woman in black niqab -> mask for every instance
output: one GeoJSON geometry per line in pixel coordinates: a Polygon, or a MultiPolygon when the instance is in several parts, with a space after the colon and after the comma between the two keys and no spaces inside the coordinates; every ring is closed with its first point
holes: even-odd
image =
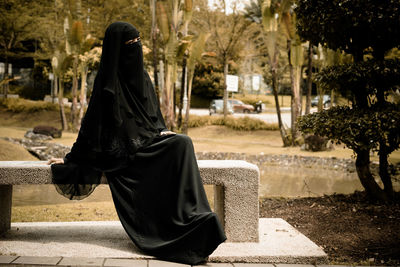
{"type": "MultiPolygon", "coordinates": [[[[116,22],[107,28],[103,42],[103,50],[99,69],[95,81],[92,95],[76,141],[71,150],[65,157],[63,164],[52,164],[53,183],[59,193],[70,199],[82,199],[91,194],[100,181],[103,173],[107,178],[117,213],[126,232],[139,249],[145,253],[162,259],[189,264],[197,264],[203,262],[226,238],[216,214],[211,212],[200,176],[191,139],[187,136],[173,133],[167,130],[160,110],[155,92],[148,74],[143,67],[143,56],[139,33],[130,23],[116,22]]],[[[49,163],[61,163],[56,160],[50,160],[49,163]]]]}

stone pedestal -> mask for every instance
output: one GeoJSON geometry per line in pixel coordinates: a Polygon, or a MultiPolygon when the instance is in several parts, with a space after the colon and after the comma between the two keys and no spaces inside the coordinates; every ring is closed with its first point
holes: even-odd
{"type": "Polygon", "coordinates": [[[12,185],[0,185],[0,235],[5,232],[9,230],[11,226],[11,212],[12,192],[12,185]]]}

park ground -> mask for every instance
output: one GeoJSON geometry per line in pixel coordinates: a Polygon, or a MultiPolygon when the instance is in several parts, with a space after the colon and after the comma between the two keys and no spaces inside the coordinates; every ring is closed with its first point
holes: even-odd
{"type": "MultiPolygon", "coordinates": [[[[394,203],[385,205],[368,201],[364,193],[357,192],[350,195],[334,195],[311,198],[266,198],[260,199],[260,217],[274,217],[283,218],[322,248],[329,255],[330,264],[373,265],[400,265],[400,195],[394,203]]],[[[221,126],[206,126],[190,129],[189,134],[193,140],[196,151],[242,152],[252,154],[282,154],[327,157],[350,158],[353,152],[338,145],[333,151],[313,153],[302,151],[298,148],[283,148],[279,133],[275,131],[257,131],[249,132],[237,131],[221,126]]],[[[29,205],[13,207],[13,221],[37,221],[118,220],[112,201],[104,202],[87,202],[83,204],[79,202],[49,205],[29,205]]],[[[0,110],[0,137],[9,137],[22,138],[27,129],[39,124],[58,126],[58,117],[50,112],[12,115],[0,110]]],[[[37,160],[18,145],[11,144],[0,139],[0,160],[37,160]]],[[[77,134],[65,132],[62,138],[53,141],[71,146],[77,134]]],[[[396,152],[390,159],[393,162],[400,162],[400,153],[396,152]]]]}

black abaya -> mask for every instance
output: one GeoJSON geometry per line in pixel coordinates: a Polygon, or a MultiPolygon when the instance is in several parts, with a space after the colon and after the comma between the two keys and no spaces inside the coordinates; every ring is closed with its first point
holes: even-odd
{"type": "Polygon", "coordinates": [[[126,168],[112,173],[106,173],[118,215],[127,233],[138,247],[147,253],[165,259],[180,262],[194,264],[201,262],[222,242],[226,239],[215,213],[211,212],[204,190],[199,173],[191,139],[184,135],[175,135],[162,138],[136,154],[135,160],[126,168]]]}
{"type": "Polygon", "coordinates": [[[200,176],[191,139],[184,135],[160,135],[166,129],[150,79],[143,66],[140,42],[126,47],[125,42],[139,36],[139,32],[129,23],[116,22],[108,27],[103,43],[103,49],[100,67],[95,83],[92,96],[77,139],[71,150],[64,159],[64,164],[52,164],[53,181],[59,193],[70,199],[82,199],[91,194],[100,181],[103,172],[108,181],[117,213],[126,232],[139,249],[148,254],[163,259],[189,264],[197,264],[203,262],[226,238],[220,223],[215,213],[211,212],[200,176]]]}

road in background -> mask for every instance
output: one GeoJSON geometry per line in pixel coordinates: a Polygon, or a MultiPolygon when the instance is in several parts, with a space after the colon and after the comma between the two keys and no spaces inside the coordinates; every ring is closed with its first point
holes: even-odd
{"type": "MultiPolygon", "coordinates": [[[[241,117],[248,116],[248,117],[260,119],[268,123],[277,123],[278,121],[276,113],[272,112],[267,112],[269,113],[252,114],[234,113],[233,116],[236,117],[241,117]]],[[[286,108],[283,108],[281,114],[282,119],[283,123],[286,127],[290,127],[291,122],[291,118],[290,109],[286,108]]],[[[209,116],[209,110],[207,109],[190,109],[190,114],[202,116],[209,116]]],[[[214,116],[222,116],[220,115],[211,115],[214,116]]]]}

